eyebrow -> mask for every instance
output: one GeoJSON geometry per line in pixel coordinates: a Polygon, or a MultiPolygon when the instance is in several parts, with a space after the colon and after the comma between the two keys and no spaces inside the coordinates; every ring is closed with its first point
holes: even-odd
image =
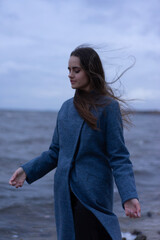
{"type": "Polygon", "coordinates": [[[78,66],[74,66],[70,68],[70,67],[67,68],[70,69],[72,68],[73,69],[79,68],[80,69],[82,68],[78,66]]]}

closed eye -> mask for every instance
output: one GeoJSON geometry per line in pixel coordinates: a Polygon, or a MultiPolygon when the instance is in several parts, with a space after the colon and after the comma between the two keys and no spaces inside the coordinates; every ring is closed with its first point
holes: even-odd
{"type": "MultiPolygon", "coordinates": [[[[79,73],[81,69],[80,67],[72,67],[72,69],[75,73],[79,73]]],[[[71,72],[71,68],[69,67],[68,66],[69,74],[71,72]]]]}
{"type": "Polygon", "coordinates": [[[80,71],[80,69],[78,69],[74,71],[76,72],[74,73],[79,73],[80,71]]]}

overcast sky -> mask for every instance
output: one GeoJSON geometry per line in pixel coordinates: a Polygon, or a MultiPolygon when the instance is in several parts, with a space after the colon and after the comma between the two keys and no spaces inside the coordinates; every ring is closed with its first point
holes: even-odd
{"type": "MultiPolygon", "coordinates": [[[[0,108],[15,109],[27,109],[58,110],[63,102],[74,95],[74,91],[70,86],[67,67],[70,52],[77,46],[84,43],[88,43],[95,46],[102,59],[105,69],[107,81],[111,81],[126,68],[132,64],[134,60],[133,55],[136,59],[136,63],[133,68],[123,75],[121,82],[123,86],[121,89],[124,93],[124,97],[133,98],[138,99],[132,102],[132,106],[137,109],[143,109],[160,110],[160,4],[160,0],[136,0],[132,1],[122,0],[67,0],[0,0],[0,108]]],[[[117,84],[112,87],[120,87],[117,84]]]]}

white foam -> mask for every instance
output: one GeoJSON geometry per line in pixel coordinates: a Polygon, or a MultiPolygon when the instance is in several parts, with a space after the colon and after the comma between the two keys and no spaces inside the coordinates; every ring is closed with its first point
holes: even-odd
{"type": "Polygon", "coordinates": [[[136,239],[136,235],[132,235],[132,234],[128,232],[124,233],[122,231],[122,238],[126,238],[126,240],[135,240],[136,239]]]}

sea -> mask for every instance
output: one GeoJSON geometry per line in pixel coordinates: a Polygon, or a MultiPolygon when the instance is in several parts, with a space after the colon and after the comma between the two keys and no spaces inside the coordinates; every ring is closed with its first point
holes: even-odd
{"type": "MultiPolygon", "coordinates": [[[[13,173],[18,167],[42,153],[43,151],[47,150],[51,142],[57,116],[57,112],[51,111],[30,111],[0,110],[0,202],[0,240],[8,240],[12,239],[25,240],[56,240],[56,229],[54,211],[54,197],[53,190],[55,169],[42,178],[30,185],[25,182],[22,188],[17,188],[10,186],[8,182],[13,173]]],[[[132,116],[132,126],[124,130],[125,141],[130,153],[133,166],[138,193],[141,206],[142,216],[138,219],[131,219],[125,216],[124,212],[116,185],[114,189],[114,211],[119,220],[122,233],[127,240],[131,240],[135,239],[133,232],[140,232],[147,237],[146,240],[160,240],[160,113],[156,112],[135,112],[132,116]]]]}

